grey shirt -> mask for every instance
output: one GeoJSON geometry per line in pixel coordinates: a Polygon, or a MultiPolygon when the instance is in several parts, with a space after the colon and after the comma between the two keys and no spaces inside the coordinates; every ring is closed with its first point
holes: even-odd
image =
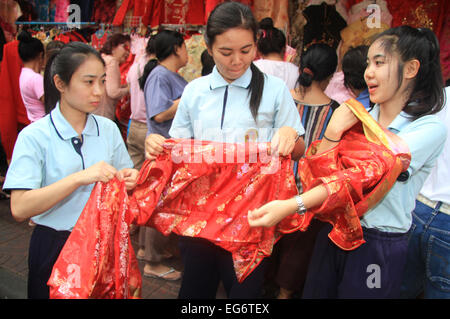
{"type": "Polygon", "coordinates": [[[180,98],[187,83],[185,79],[178,74],[169,70],[161,65],[157,65],[152,71],[145,82],[144,90],[147,118],[148,134],[152,133],[159,134],[169,139],[169,135],[168,133],[173,120],[169,120],[162,123],[158,123],[153,119],[156,115],[165,111],[170,108],[170,107],[176,99],[180,98]]]}

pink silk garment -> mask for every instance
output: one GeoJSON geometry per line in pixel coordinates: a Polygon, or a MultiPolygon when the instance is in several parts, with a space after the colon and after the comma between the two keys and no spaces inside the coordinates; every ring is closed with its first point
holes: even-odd
{"type": "Polygon", "coordinates": [[[124,183],[114,179],[107,183],[97,183],[79,219],[60,254],[48,283],[51,298],[140,298],[141,277],[128,232],[131,223],[153,227],[166,235],[172,232],[184,236],[205,238],[232,253],[237,278],[241,283],[263,259],[271,254],[273,246],[283,233],[299,230],[299,216],[295,215],[286,218],[276,226],[268,228],[250,228],[247,219],[247,212],[275,199],[289,199],[297,193],[290,157],[272,157],[267,155],[270,143],[228,144],[182,140],[167,140],[162,154],[154,162],[146,161],[141,169],[136,188],[127,195],[124,183]]]}
{"type": "Polygon", "coordinates": [[[331,223],[334,227],[328,236],[337,246],[344,250],[352,250],[364,243],[362,228],[360,222],[360,217],[382,199],[391,188],[401,172],[406,171],[410,164],[411,156],[407,144],[396,135],[380,126],[360,103],[353,98],[344,102],[353,112],[360,121],[343,135],[339,144],[335,147],[318,155],[315,155],[320,141],[313,142],[307,151],[306,157],[299,162],[299,173],[304,190],[306,191],[320,184],[325,185],[329,195],[327,199],[321,206],[307,211],[302,217],[302,223],[301,230],[305,230],[313,218],[331,223]]]}

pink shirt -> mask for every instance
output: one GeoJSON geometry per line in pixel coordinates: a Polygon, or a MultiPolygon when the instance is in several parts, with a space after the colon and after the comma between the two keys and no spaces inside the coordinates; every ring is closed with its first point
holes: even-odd
{"type": "Polygon", "coordinates": [[[130,87],[130,97],[131,119],[139,122],[146,123],[146,110],[145,99],[143,91],[140,89],[138,79],[142,76],[144,68],[147,62],[146,56],[144,55],[133,63],[128,72],[127,77],[127,81],[130,87]]]}
{"type": "Polygon", "coordinates": [[[28,118],[32,123],[45,116],[45,109],[44,104],[39,100],[44,94],[43,79],[42,75],[33,71],[32,69],[23,67],[19,79],[19,83],[20,91],[27,113],[28,118]]]}

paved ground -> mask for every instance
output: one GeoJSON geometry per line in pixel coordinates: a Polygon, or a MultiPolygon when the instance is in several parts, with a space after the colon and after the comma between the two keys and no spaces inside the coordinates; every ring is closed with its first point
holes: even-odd
{"type": "MultiPolygon", "coordinates": [[[[27,260],[28,249],[32,228],[26,223],[19,223],[14,220],[11,215],[9,205],[9,200],[0,200],[0,298],[26,298],[26,284],[28,271],[27,260]]],[[[155,279],[143,277],[143,285],[142,298],[147,299],[176,299],[180,285],[180,281],[171,282],[160,279],[155,279]]],[[[180,261],[177,257],[167,260],[167,264],[179,270],[182,268],[180,261]]],[[[136,250],[137,239],[138,235],[132,235],[132,242],[136,250]]],[[[142,272],[143,264],[140,260],[139,264],[142,272]]]]}

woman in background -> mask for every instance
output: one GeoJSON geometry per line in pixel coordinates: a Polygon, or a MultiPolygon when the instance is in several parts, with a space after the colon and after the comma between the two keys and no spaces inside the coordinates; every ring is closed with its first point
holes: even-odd
{"type": "Polygon", "coordinates": [[[121,81],[120,64],[126,61],[129,55],[130,49],[130,44],[131,40],[129,35],[117,33],[110,37],[100,51],[102,57],[105,62],[106,68],[106,79],[105,86],[106,90],[105,95],[102,99],[99,106],[95,111],[94,114],[100,115],[108,118],[114,121],[115,119],[116,104],[122,97],[129,93],[129,86],[121,86],[121,81]]]}
{"type": "Polygon", "coordinates": [[[20,91],[27,113],[28,119],[33,122],[45,116],[44,99],[44,91],[43,76],[40,74],[44,67],[44,47],[41,41],[36,38],[33,38],[27,31],[23,31],[18,35],[19,44],[18,49],[20,58],[23,62],[23,66],[19,80],[20,91]]]}
{"type": "Polygon", "coordinates": [[[289,62],[285,62],[284,58],[286,46],[286,37],[282,31],[274,27],[273,22],[271,18],[264,18],[259,24],[260,31],[259,32],[259,37],[257,44],[258,51],[261,59],[254,61],[254,64],[263,72],[281,78],[286,84],[289,90],[291,90],[295,88],[299,73],[298,72],[298,67],[294,64],[289,62]]]}

